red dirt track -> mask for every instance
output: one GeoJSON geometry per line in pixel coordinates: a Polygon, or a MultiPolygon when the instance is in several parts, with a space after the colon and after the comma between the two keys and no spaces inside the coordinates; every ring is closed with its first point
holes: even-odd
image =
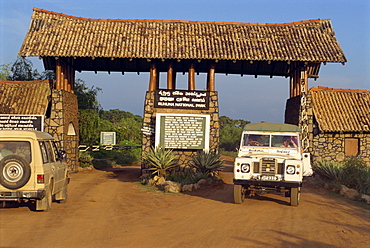
{"type": "Polygon", "coordinates": [[[130,166],[102,171],[97,170],[83,171],[71,175],[71,181],[69,189],[69,202],[64,204],[53,203],[51,212],[33,212],[26,206],[13,206],[0,209],[0,247],[151,247],[297,247],[370,247],[370,211],[362,207],[350,204],[347,200],[329,193],[324,189],[305,183],[302,190],[300,205],[296,207],[289,206],[289,198],[269,194],[253,198],[247,198],[243,204],[238,205],[233,203],[232,166],[232,158],[224,157],[227,161],[222,175],[224,183],[187,194],[165,194],[161,192],[147,190],[139,186],[140,167],[130,166]]]}

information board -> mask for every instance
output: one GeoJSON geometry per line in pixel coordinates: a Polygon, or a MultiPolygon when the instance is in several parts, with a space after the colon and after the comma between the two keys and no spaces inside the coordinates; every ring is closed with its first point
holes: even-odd
{"type": "Polygon", "coordinates": [[[116,132],[101,132],[100,143],[103,145],[116,145],[116,132]]]}
{"type": "Polygon", "coordinates": [[[209,148],[210,116],[208,115],[202,115],[180,114],[170,114],[158,113],[156,117],[156,146],[160,146],[165,148],[178,149],[203,149],[208,150],[209,148]]]}
{"type": "Polygon", "coordinates": [[[30,131],[43,131],[44,125],[44,116],[42,115],[17,115],[1,114],[0,117],[0,130],[9,130],[30,131]]]}

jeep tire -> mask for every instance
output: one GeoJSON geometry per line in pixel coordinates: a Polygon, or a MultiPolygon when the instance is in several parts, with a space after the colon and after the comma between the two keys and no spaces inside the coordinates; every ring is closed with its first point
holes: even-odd
{"type": "Polygon", "coordinates": [[[26,159],[21,156],[17,155],[9,155],[5,157],[0,161],[0,184],[4,187],[10,189],[18,189],[24,186],[29,180],[31,173],[31,169],[29,164],[26,159]]]}
{"type": "Polygon", "coordinates": [[[293,206],[297,206],[299,205],[300,195],[300,187],[296,188],[291,188],[290,193],[290,205],[293,206]]]}
{"type": "Polygon", "coordinates": [[[234,183],[234,202],[237,204],[242,204],[240,203],[244,202],[245,196],[245,190],[243,186],[241,185],[235,185],[234,183]]]}

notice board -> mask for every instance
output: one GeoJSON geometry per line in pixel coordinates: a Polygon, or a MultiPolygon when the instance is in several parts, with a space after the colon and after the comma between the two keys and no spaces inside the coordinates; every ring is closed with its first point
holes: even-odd
{"type": "Polygon", "coordinates": [[[44,116],[42,115],[24,115],[4,114],[0,114],[0,130],[8,130],[29,131],[43,131],[44,127],[44,116]]]}
{"type": "Polygon", "coordinates": [[[156,118],[156,128],[155,145],[160,146],[165,148],[176,149],[202,149],[209,150],[210,115],[183,114],[179,114],[157,113],[156,118]]]}

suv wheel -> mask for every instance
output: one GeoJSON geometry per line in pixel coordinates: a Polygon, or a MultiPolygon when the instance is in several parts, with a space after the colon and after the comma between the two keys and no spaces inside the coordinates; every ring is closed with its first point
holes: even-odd
{"type": "Polygon", "coordinates": [[[16,189],[20,188],[26,184],[30,178],[31,170],[29,163],[22,157],[18,155],[9,155],[5,157],[0,161],[0,184],[5,187],[9,189],[16,189]]]}

